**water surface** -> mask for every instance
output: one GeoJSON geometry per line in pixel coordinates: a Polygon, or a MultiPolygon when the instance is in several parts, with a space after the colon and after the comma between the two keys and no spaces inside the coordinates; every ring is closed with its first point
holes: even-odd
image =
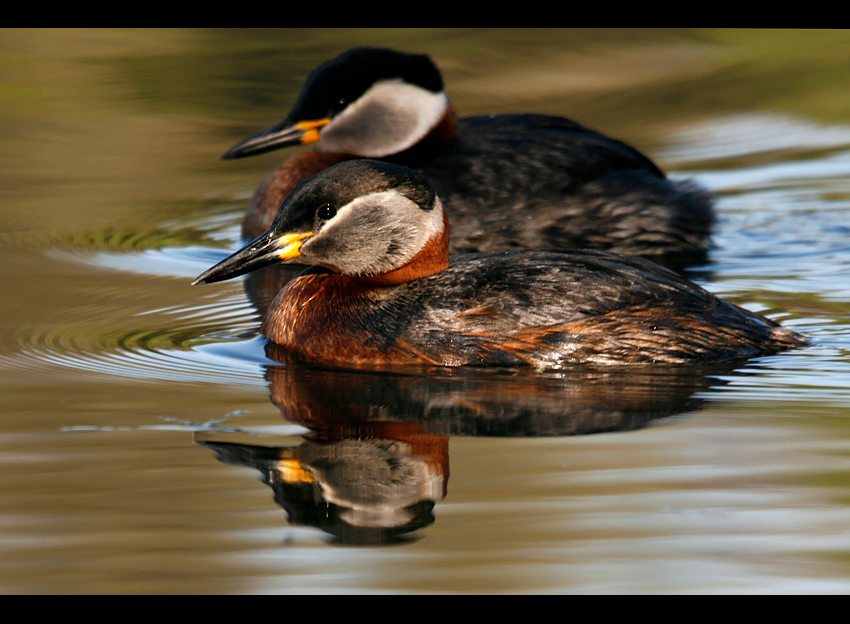
{"type": "Polygon", "coordinates": [[[0,48],[0,215],[0,450],[0,587],[4,593],[307,593],[482,592],[491,593],[850,592],[850,278],[850,123],[847,91],[850,34],[840,31],[638,31],[6,30],[0,48]],[[240,216],[254,187],[284,153],[221,163],[218,157],[237,140],[283,117],[312,66],[362,42],[428,52],[439,62],[459,115],[528,111],[562,114],[634,144],[676,177],[693,177],[718,195],[719,219],[709,264],[690,268],[698,282],[740,305],[758,310],[814,338],[811,347],[723,369],[530,373],[526,371],[353,371],[277,365],[266,356],[257,314],[240,282],[190,288],[191,278],[238,246],[240,216]]]}

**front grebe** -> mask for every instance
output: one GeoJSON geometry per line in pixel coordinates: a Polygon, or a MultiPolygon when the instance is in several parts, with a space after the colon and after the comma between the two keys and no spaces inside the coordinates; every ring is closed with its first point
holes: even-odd
{"type": "Polygon", "coordinates": [[[692,182],[673,182],[653,162],[633,147],[560,117],[531,114],[504,114],[456,119],[439,70],[429,57],[387,49],[355,47],[312,70],[290,114],[281,122],[236,144],[222,158],[241,158],[292,145],[315,144],[317,151],[296,156],[276,167],[252,197],[243,225],[243,236],[251,239],[270,227],[284,198],[297,184],[329,166],[354,158],[381,159],[425,172],[448,209],[452,228],[451,253],[521,248],[591,248],[645,256],[679,269],[706,260],[713,215],[710,195],[692,182]]]}
{"type": "Polygon", "coordinates": [[[752,357],[803,345],[806,339],[762,316],[726,302],[676,274],[645,259],[599,251],[551,250],[516,250],[467,254],[449,257],[449,225],[443,205],[425,176],[416,171],[380,161],[352,160],[331,167],[298,186],[284,202],[271,228],[239,251],[203,273],[194,283],[222,281],[275,262],[314,265],[283,288],[271,305],[262,325],[262,333],[294,357],[326,363],[363,364],[495,365],[559,367],[571,364],[664,363],[670,364],[752,357]]]}

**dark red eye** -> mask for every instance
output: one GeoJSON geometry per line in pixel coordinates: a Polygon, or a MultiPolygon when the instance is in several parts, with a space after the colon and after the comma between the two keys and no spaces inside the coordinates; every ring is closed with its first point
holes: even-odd
{"type": "Polygon", "coordinates": [[[337,211],[335,207],[329,204],[324,204],[318,209],[317,214],[318,218],[324,220],[328,220],[332,218],[336,215],[337,211]]]}

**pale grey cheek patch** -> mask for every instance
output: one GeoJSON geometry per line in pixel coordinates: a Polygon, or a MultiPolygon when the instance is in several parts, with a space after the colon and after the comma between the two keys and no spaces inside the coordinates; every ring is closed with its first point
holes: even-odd
{"type": "Polygon", "coordinates": [[[339,115],[323,130],[317,147],[325,151],[356,154],[364,157],[378,158],[403,151],[419,142],[441,119],[449,105],[447,96],[441,92],[436,94],[396,79],[377,83],[339,115]]]}
{"type": "Polygon", "coordinates": [[[325,226],[322,231],[303,245],[302,254],[306,261],[332,266],[340,272],[353,275],[366,274],[378,274],[390,271],[404,264],[414,257],[431,237],[442,230],[442,209],[425,211],[395,190],[372,194],[359,198],[340,209],[336,217],[325,226]]]}

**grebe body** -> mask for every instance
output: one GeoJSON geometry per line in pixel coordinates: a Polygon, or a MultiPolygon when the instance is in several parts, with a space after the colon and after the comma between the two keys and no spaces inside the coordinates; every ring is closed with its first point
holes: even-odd
{"type": "Polygon", "coordinates": [[[597,364],[684,363],[719,361],[773,353],[807,343],[803,337],[762,316],[724,301],[675,273],[643,258],[592,250],[514,250],[466,254],[449,258],[449,226],[445,209],[427,178],[417,171],[384,162],[360,159],[336,164],[300,185],[288,196],[271,228],[239,251],[202,274],[194,283],[224,280],[276,262],[313,265],[286,285],[271,304],[262,326],[263,334],[295,357],[318,362],[352,364],[498,365],[555,368],[581,363],[597,364]]]}
{"type": "Polygon", "coordinates": [[[444,89],[441,73],[430,57],[377,48],[354,48],[316,68],[310,75],[291,113],[281,122],[242,141],[229,150],[222,158],[241,158],[292,145],[313,144],[317,151],[298,155],[282,163],[265,179],[252,198],[243,225],[243,235],[251,239],[270,227],[284,198],[301,182],[328,166],[354,158],[379,159],[419,170],[429,178],[448,210],[452,229],[450,250],[457,253],[524,247],[589,248],[641,255],[677,268],[704,261],[709,248],[713,214],[711,195],[691,181],[671,181],[651,160],[631,146],[561,117],[531,114],[508,114],[457,119],[444,89]]]}

